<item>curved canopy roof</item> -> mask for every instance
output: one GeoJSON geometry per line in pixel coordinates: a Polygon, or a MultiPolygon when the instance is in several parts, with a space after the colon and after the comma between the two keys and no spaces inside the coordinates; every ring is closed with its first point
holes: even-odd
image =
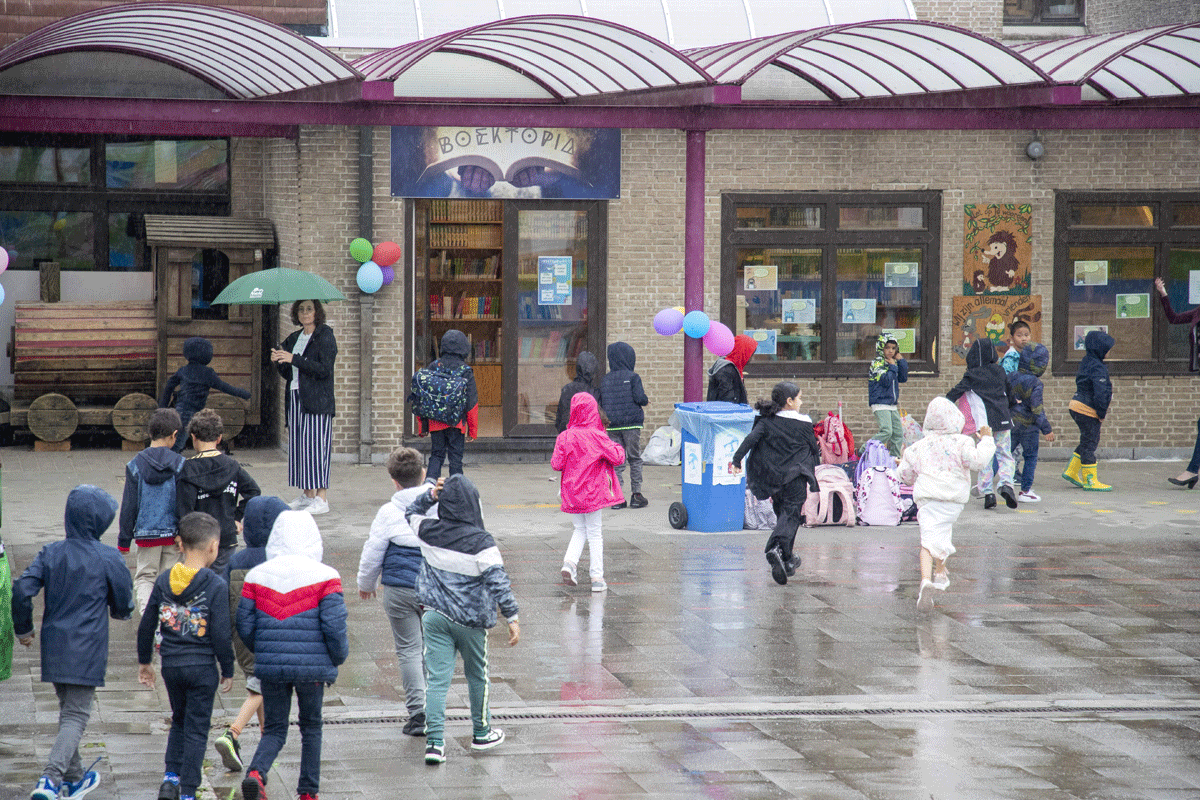
{"type": "Polygon", "coordinates": [[[154,2],[106,8],[71,17],[50,25],[0,51],[0,90],[4,85],[4,70],[39,59],[96,51],[129,55],[168,65],[195,76],[233,99],[247,99],[268,97],[361,78],[355,70],[326,49],[286,29],[245,14],[217,7],[154,2]]]}
{"type": "Polygon", "coordinates": [[[959,28],[929,22],[886,20],[828,27],[685,51],[718,82],[744,85],[743,99],[776,100],[850,100],[1040,84],[1048,82],[1045,73],[1022,56],[993,40],[959,28]]]}
{"type": "Polygon", "coordinates": [[[877,19],[916,19],[911,0],[399,0],[382,4],[373,0],[329,0],[330,46],[372,47],[436,37],[457,29],[529,15],[562,15],[583,16],[637,29],[677,49],[691,48],[809,28],[877,19]]]}
{"type": "Polygon", "coordinates": [[[1013,48],[1043,69],[1057,82],[1086,85],[1107,99],[1126,99],[1179,96],[1200,94],[1200,22],[1112,34],[1079,37],[1018,45],[1013,48]]]}
{"type": "Polygon", "coordinates": [[[543,15],[492,22],[373,53],[352,63],[369,80],[393,80],[397,97],[526,98],[552,100],[567,100],[586,96],[710,84],[710,77],[682,54],[650,36],[611,22],[581,16],[543,15]]]}

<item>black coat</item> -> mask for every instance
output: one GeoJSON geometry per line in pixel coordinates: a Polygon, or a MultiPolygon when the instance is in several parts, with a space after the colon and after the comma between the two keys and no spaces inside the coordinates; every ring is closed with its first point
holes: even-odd
{"type": "MultiPolygon", "coordinates": [[[[811,420],[772,415],[757,417],[750,433],[743,441],[733,456],[733,464],[740,468],[745,457],[750,454],[747,475],[748,486],[759,500],[778,494],[785,485],[800,478],[811,491],[819,490],[814,474],[816,465],[820,462],[821,454],[811,420]]],[[[802,503],[806,493],[802,490],[800,499],[802,503]]]]}
{"type": "Polygon", "coordinates": [[[587,351],[582,351],[577,357],[575,379],[562,388],[556,414],[555,426],[559,434],[565,431],[569,421],[571,400],[577,393],[586,392],[599,401],[599,394],[594,382],[599,366],[596,357],[587,351]]]}
{"type": "Polygon", "coordinates": [[[1081,360],[1077,373],[1076,380],[1077,390],[1073,398],[1094,410],[1100,420],[1104,420],[1112,398],[1112,388],[1108,369],[1103,360],[1115,343],[1112,336],[1102,331],[1088,331],[1085,340],[1086,356],[1081,360]]]}
{"type": "Polygon", "coordinates": [[[615,342],[607,348],[609,371],[601,381],[600,398],[601,407],[608,419],[608,429],[637,428],[645,424],[643,407],[649,403],[640,377],[635,371],[636,355],[631,345],[624,342],[615,342]]]}
{"type": "Polygon", "coordinates": [[[987,415],[987,423],[994,433],[1012,429],[1007,390],[1007,375],[997,360],[994,346],[990,338],[982,337],[973,342],[966,357],[967,369],[959,383],[946,394],[947,399],[955,401],[969,390],[975,392],[983,402],[987,415]]]}
{"type": "Polygon", "coordinates": [[[176,497],[178,517],[181,521],[189,512],[200,511],[210,514],[219,523],[221,530],[220,547],[232,547],[238,544],[237,521],[242,519],[249,499],[261,494],[259,486],[235,458],[219,453],[215,455],[199,454],[186,460],[176,480],[176,497]]]}
{"type": "Polygon", "coordinates": [[[707,389],[706,401],[722,401],[745,405],[747,401],[747,395],[743,379],[735,364],[723,359],[712,366],[709,371],[710,377],[707,389]]]}
{"type": "MultiPolygon", "coordinates": [[[[330,326],[323,324],[317,326],[302,354],[294,355],[291,363],[280,363],[276,365],[279,373],[285,380],[291,380],[293,367],[301,372],[299,393],[302,411],[310,414],[335,415],[334,383],[334,364],[338,351],[335,337],[330,326]]],[[[280,348],[290,353],[303,330],[297,330],[286,338],[280,348]]]]}

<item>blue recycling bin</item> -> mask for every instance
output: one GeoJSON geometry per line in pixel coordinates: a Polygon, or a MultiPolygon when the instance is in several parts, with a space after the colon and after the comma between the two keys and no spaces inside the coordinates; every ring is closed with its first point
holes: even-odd
{"type": "Polygon", "coordinates": [[[744,472],[736,476],[729,474],[728,467],[734,452],[751,430],[756,414],[750,406],[719,401],[676,403],[675,409],[682,428],[682,504],[672,504],[668,517],[673,527],[708,532],[742,530],[744,525],[745,477],[744,472]]]}

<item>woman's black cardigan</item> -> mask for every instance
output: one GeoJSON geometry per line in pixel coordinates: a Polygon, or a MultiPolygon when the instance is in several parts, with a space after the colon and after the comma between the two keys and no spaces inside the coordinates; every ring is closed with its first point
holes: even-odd
{"type": "MultiPolygon", "coordinates": [[[[280,363],[276,365],[279,373],[286,381],[291,379],[293,366],[302,373],[299,385],[299,397],[302,411],[306,413],[334,416],[335,409],[333,369],[338,349],[332,329],[325,323],[316,327],[302,354],[294,355],[291,363],[280,363]]],[[[303,329],[294,332],[283,341],[281,349],[291,352],[303,329]]]]}

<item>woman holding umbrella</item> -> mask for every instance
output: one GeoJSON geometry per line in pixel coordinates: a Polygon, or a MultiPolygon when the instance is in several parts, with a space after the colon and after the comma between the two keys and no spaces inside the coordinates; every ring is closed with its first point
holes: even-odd
{"type": "MultiPolygon", "coordinates": [[[[1162,278],[1155,278],[1154,285],[1159,295],[1165,315],[1171,324],[1190,324],[1192,328],[1190,334],[1190,352],[1189,369],[1193,372],[1200,371],[1200,344],[1197,339],[1200,332],[1200,306],[1187,311],[1176,313],[1172,308],[1164,282],[1162,278]]],[[[1192,456],[1187,468],[1177,477],[1167,479],[1170,483],[1190,489],[1194,488],[1200,478],[1200,420],[1197,420],[1197,435],[1192,456]]]]}
{"type": "Polygon", "coordinates": [[[289,335],[279,347],[271,349],[271,359],[286,382],[286,421],[289,435],[288,484],[301,488],[304,492],[291,503],[292,508],[318,514],[328,513],[327,489],[330,481],[332,421],[335,411],[333,372],[338,349],[333,331],[326,323],[325,311],[319,299],[296,300],[291,307],[291,321],[302,327],[289,335]]]}

